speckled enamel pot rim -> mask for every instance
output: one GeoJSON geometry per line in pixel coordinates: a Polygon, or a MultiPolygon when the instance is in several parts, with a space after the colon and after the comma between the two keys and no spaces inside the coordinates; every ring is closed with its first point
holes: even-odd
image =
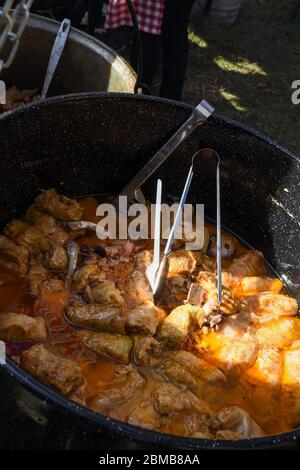
{"type": "Polygon", "coordinates": [[[82,406],[56,392],[39,381],[34,378],[15,362],[8,358],[6,365],[2,366],[3,370],[11,377],[15,379],[26,388],[48,403],[55,406],[67,413],[74,415],[88,424],[94,427],[107,428],[112,432],[119,433],[123,436],[141,443],[152,445],[157,445],[164,448],[187,450],[220,449],[264,449],[298,443],[300,439],[300,429],[282,434],[260,438],[255,438],[239,440],[219,440],[197,439],[186,437],[182,437],[148,430],[107,417],[91,409],[82,406]]]}
{"type": "MultiPolygon", "coordinates": [[[[76,93],[47,98],[44,100],[38,100],[19,107],[11,111],[8,111],[0,114],[0,120],[5,119],[7,115],[18,115],[31,108],[35,108],[39,109],[41,107],[52,103],[68,101],[81,101],[92,100],[100,97],[113,99],[115,98],[136,100],[172,104],[187,110],[192,110],[193,106],[189,104],[168,99],[151,96],[138,95],[129,93],[99,92],[88,92],[86,93],[76,93]]],[[[232,125],[247,132],[253,136],[254,136],[277,148],[300,163],[300,156],[289,150],[276,141],[270,138],[261,132],[251,127],[215,112],[209,119],[216,119],[232,125]]]]}
{"type": "MultiPolygon", "coordinates": [[[[218,440],[196,439],[170,435],[148,430],[104,416],[88,408],[81,406],[57,393],[30,375],[16,363],[8,358],[7,363],[2,369],[21,384],[51,405],[55,405],[64,412],[77,417],[93,427],[107,429],[115,433],[121,434],[126,437],[144,444],[157,445],[163,448],[171,448],[191,450],[210,449],[259,449],[294,444],[300,441],[300,429],[282,434],[261,438],[245,439],[237,441],[229,440],[218,440]]],[[[7,115],[16,117],[30,109],[38,109],[57,102],[78,101],[87,101],[102,97],[108,99],[121,99],[151,101],[162,103],[168,103],[187,110],[194,108],[190,105],[153,97],[148,97],[119,93],[82,93],[49,98],[45,100],[28,104],[13,111],[5,113],[0,116],[0,122],[5,119],[7,115]]],[[[215,114],[212,118],[221,121],[241,130],[276,148],[288,157],[300,162],[300,158],[283,147],[278,143],[249,127],[222,116],[215,114]]]]}

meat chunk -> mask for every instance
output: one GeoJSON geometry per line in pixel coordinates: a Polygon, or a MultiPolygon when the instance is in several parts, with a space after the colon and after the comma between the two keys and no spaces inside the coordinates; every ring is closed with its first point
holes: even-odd
{"type": "Polygon", "coordinates": [[[207,438],[214,438],[209,431],[209,429],[204,422],[205,418],[209,414],[197,411],[193,408],[189,409],[191,410],[176,413],[172,413],[168,416],[164,416],[164,423],[167,419],[166,425],[162,427],[163,432],[167,432],[172,434],[185,436],[188,437],[196,434],[204,436],[207,438]]]}
{"type": "Polygon", "coordinates": [[[47,385],[51,386],[59,392],[66,395],[73,391],[83,383],[83,377],[80,368],[72,361],[63,357],[59,356],[48,349],[41,344],[35,345],[21,353],[21,364],[27,372],[29,372],[47,385]]]}
{"type": "Polygon", "coordinates": [[[126,327],[128,331],[141,334],[150,335],[154,335],[159,324],[164,316],[164,312],[153,304],[151,301],[148,301],[137,307],[130,310],[127,315],[127,320],[126,327]]]}
{"type": "Polygon", "coordinates": [[[130,354],[133,344],[131,338],[127,336],[118,334],[113,335],[108,333],[97,333],[85,332],[83,339],[85,346],[100,354],[104,354],[117,360],[128,364],[130,360],[130,354]]]}
{"type": "Polygon", "coordinates": [[[145,276],[145,271],[138,270],[134,270],[129,276],[125,286],[127,295],[133,299],[135,305],[142,304],[146,302],[153,302],[153,296],[152,291],[145,276]]]}
{"type": "Polygon", "coordinates": [[[66,231],[58,221],[53,217],[40,210],[38,210],[35,206],[31,206],[28,210],[26,214],[26,221],[29,221],[37,229],[44,234],[48,241],[51,246],[63,246],[67,242],[69,238],[72,238],[72,233],[66,231]]]}
{"type": "Polygon", "coordinates": [[[200,284],[196,283],[192,283],[189,290],[187,298],[187,302],[192,305],[201,306],[205,303],[206,298],[204,289],[200,284]]]}
{"type": "Polygon", "coordinates": [[[298,329],[295,320],[292,318],[280,318],[282,319],[275,320],[257,328],[256,335],[259,345],[264,348],[273,347],[282,348],[287,346],[292,343],[292,341],[296,339],[298,334],[298,329]]]}
{"type": "Polygon", "coordinates": [[[220,430],[216,432],[215,438],[221,440],[238,440],[243,438],[239,433],[224,429],[226,430],[220,430]]]}
{"type": "Polygon", "coordinates": [[[187,387],[190,391],[195,392],[197,387],[197,382],[195,378],[188,370],[185,365],[184,365],[171,359],[166,359],[158,364],[157,368],[155,368],[155,372],[168,381],[178,385],[183,385],[187,387]]]}
{"type": "Polygon", "coordinates": [[[48,240],[40,226],[34,225],[30,226],[20,233],[16,240],[18,244],[26,248],[31,255],[35,255],[40,252],[48,249],[50,245],[48,240]]]}
{"type": "Polygon", "coordinates": [[[124,304],[124,300],[119,289],[116,286],[114,282],[106,280],[98,282],[91,286],[87,288],[89,291],[88,295],[90,300],[97,303],[104,304],[109,304],[122,305],[124,304]]]}
{"type": "Polygon", "coordinates": [[[202,308],[200,307],[188,304],[182,305],[174,309],[163,321],[160,328],[160,337],[165,348],[177,349],[183,346],[188,337],[189,334],[195,324],[199,326],[204,323],[205,317],[202,308]]]}
{"type": "Polygon", "coordinates": [[[35,218],[35,223],[34,221],[35,226],[41,230],[48,239],[50,245],[55,246],[63,246],[67,242],[69,238],[69,234],[55,218],[49,215],[44,213],[38,212],[35,218]]]}
{"type": "MultiPolygon", "coordinates": [[[[165,283],[163,295],[160,296],[160,305],[169,310],[170,311],[179,305],[183,304],[187,298],[189,290],[191,283],[191,281],[188,275],[180,275],[174,274],[176,275],[169,275],[167,278],[165,283]]],[[[187,303],[193,303],[192,301],[187,303]]]]}
{"type": "Polygon", "coordinates": [[[24,247],[17,244],[13,241],[3,235],[0,235],[0,254],[4,259],[7,265],[11,268],[19,271],[21,275],[26,275],[28,268],[28,259],[29,255],[28,250],[24,247]]]}
{"type": "Polygon", "coordinates": [[[300,349],[299,340],[291,345],[291,347],[283,353],[283,366],[282,389],[282,405],[284,412],[285,418],[289,426],[298,427],[300,420],[300,349]]]}
{"type": "Polygon", "coordinates": [[[134,338],[134,360],[138,366],[148,366],[154,361],[152,360],[159,357],[161,353],[161,349],[160,342],[156,339],[151,336],[139,336],[135,335],[134,338]]]}
{"type": "Polygon", "coordinates": [[[35,225],[33,224],[45,225],[47,228],[47,230],[54,225],[56,225],[56,219],[48,214],[47,214],[41,209],[34,205],[31,205],[28,209],[26,213],[25,218],[26,222],[35,225]]]}
{"type": "Polygon", "coordinates": [[[177,362],[181,364],[190,372],[195,376],[206,382],[214,384],[222,384],[227,381],[224,373],[215,366],[199,358],[193,354],[185,350],[181,350],[172,355],[172,359],[177,362]]]}
{"type": "Polygon", "coordinates": [[[127,366],[119,366],[123,369],[119,369],[120,373],[120,379],[114,384],[99,394],[90,401],[90,406],[94,409],[105,414],[113,415],[113,410],[123,405],[129,406],[129,404],[136,400],[146,385],[146,381],[143,377],[131,364],[127,366]]]}
{"type": "MultiPolygon", "coordinates": [[[[188,276],[189,275],[180,275],[174,274],[176,275],[170,275],[167,279],[167,284],[171,293],[175,293],[182,292],[188,293],[189,290],[191,286],[191,282],[188,276]]],[[[188,302],[191,303],[193,302],[188,302]]]]}
{"type": "Polygon", "coordinates": [[[97,264],[86,264],[76,271],[73,277],[72,286],[74,290],[78,292],[83,290],[92,282],[100,280],[104,280],[106,277],[105,273],[101,271],[97,264]]]}
{"type": "Polygon", "coordinates": [[[31,294],[38,295],[40,289],[43,282],[52,278],[52,274],[48,272],[44,266],[40,263],[35,263],[34,265],[30,267],[27,277],[28,283],[29,281],[30,292],[31,294]]]}
{"type": "Polygon", "coordinates": [[[153,252],[150,250],[143,250],[137,253],[136,253],[133,260],[135,269],[145,272],[146,268],[151,264],[153,257],[153,252]]]}
{"type": "Polygon", "coordinates": [[[153,294],[145,274],[146,269],[150,264],[152,260],[152,252],[148,250],[143,250],[135,255],[133,258],[132,263],[128,264],[128,274],[126,277],[126,281],[123,288],[125,292],[124,293],[125,300],[129,307],[134,307],[149,301],[153,302],[153,294]]]}
{"type": "Polygon", "coordinates": [[[256,361],[252,367],[247,370],[240,380],[246,393],[246,398],[249,408],[255,417],[264,428],[268,431],[272,431],[277,422],[282,419],[281,416],[282,412],[280,406],[280,394],[282,371],[282,356],[277,348],[260,348],[256,361]]]}
{"type": "MultiPolygon", "coordinates": [[[[232,258],[234,255],[237,248],[238,243],[235,237],[227,233],[222,233],[221,242],[221,250],[222,258],[232,258]]],[[[217,255],[217,238],[215,235],[210,238],[209,248],[208,251],[208,255],[216,257],[217,255]]]]}
{"type": "Polygon", "coordinates": [[[86,398],[84,396],[84,386],[83,386],[78,389],[77,389],[72,393],[70,394],[68,398],[74,401],[80,405],[83,406],[87,406],[86,402],[86,398]]]}
{"type": "Polygon", "coordinates": [[[278,295],[281,291],[283,286],[281,280],[267,277],[252,276],[246,277],[239,276],[237,277],[232,276],[230,273],[224,272],[222,274],[222,284],[227,288],[231,290],[234,295],[238,297],[247,296],[251,296],[257,294],[261,292],[271,292],[278,295]]]}
{"type": "Polygon", "coordinates": [[[141,399],[136,402],[133,406],[128,417],[127,418],[127,422],[134,425],[151,430],[159,430],[161,422],[161,417],[154,408],[151,398],[148,393],[144,393],[141,398],[141,399]]]}
{"type": "Polygon", "coordinates": [[[213,258],[206,255],[203,255],[203,259],[201,265],[201,269],[204,271],[209,272],[213,274],[215,274],[217,267],[216,262],[216,258],[213,258]]]}
{"type": "Polygon", "coordinates": [[[66,271],[68,267],[68,256],[66,250],[61,246],[56,246],[58,247],[53,247],[46,251],[43,257],[43,263],[46,268],[50,270],[62,272],[66,271]]]}
{"type": "Polygon", "coordinates": [[[293,343],[289,349],[284,352],[283,357],[283,362],[284,368],[283,379],[282,381],[284,385],[289,386],[300,385],[300,346],[299,341],[293,343]]]}
{"type": "Polygon", "coordinates": [[[258,276],[266,274],[266,269],[263,255],[260,251],[252,250],[245,254],[235,259],[229,267],[228,272],[234,276],[258,276]]]}
{"type": "Polygon", "coordinates": [[[246,332],[253,322],[252,314],[246,311],[242,311],[233,315],[227,316],[224,318],[222,323],[219,328],[219,331],[224,333],[227,336],[234,336],[238,334],[246,332]]]}
{"type": "Polygon", "coordinates": [[[153,393],[153,397],[156,411],[162,415],[170,415],[176,413],[185,412],[194,409],[202,413],[209,413],[209,408],[205,402],[196,397],[191,391],[187,389],[183,386],[178,386],[168,383],[162,383],[157,385],[153,393]]]}
{"type": "Polygon", "coordinates": [[[297,301],[293,298],[286,295],[263,292],[258,294],[247,297],[245,300],[247,306],[258,315],[269,315],[288,316],[292,316],[297,314],[298,308],[297,301]]]}
{"type": "MultiPolygon", "coordinates": [[[[216,276],[208,272],[201,271],[198,276],[197,281],[204,291],[205,292],[204,299],[205,302],[203,307],[205,312],[210,315],[218,306],[218,300],[217,281],[216,276]]],[[[241,302],[233,296],[230,290],[229,290],[224,287],[222,289],[222,302],[220,306],[219,310],[222,314],[229,315],[234,314],[240,311],[241,307],[241,302]]]]}
{"type": "Polygon", "coordinates": [[[270,387],[270,385],[273,389],[281,387],[280,386],[282,374],[282,358],[280,353],[277,348],[261,348],[258,352],[257,358],[253,366],[246,371],[245,376],[248,381],[252,384],[259,386],[265,386],[270,387]]]}
{"type": "Polygon", "coordinates": [[[203,346],[205,348],[204,359],[220,368],[224,373],[230,377],[234,378],[242,374],[247,369],[253,365],[256,359],[258,351],[258,344],[254,335],[250,333],[237,334],[233,336],[226,336],[226,333],[219,333],[211,332],[205,338],[203,346]]]}
{"type": "Polygon", "coordinates": [[[180,249],[181,250],[172,251],[168,257],[168,272],[172,274],[172,275],[176,274],[187,273],[193,273],[196,269],[201,263],[203,255],[200,251],[192,251],[180,249]]]}
{"type": "Polygon", "coordinates": [[[236,433],[236,438],[243,439],[265,436],[265,433],[260,427],[250,416],[245,410],[236,406],[232,406],[230,407],[224,408],[217,413],[217,418],[220,422],[224,430],[229,431],[236,433]]]}
{"type": "Polygon", "coordinates": [[[43,282],[41,286],[43,295],[44,294],[51,293],[60,293],[64,294],[62,299],[61,300],[62,304],[65,305],[68,298],[66,290],[64,281],[56,278],[51,278],[53,279],[48,279],[43,282]]]}
{"type": "Polygon", "coordinates": [[[24,341],[44,341],[47,337],[47,332],[45,322],[42,317],[32,317],[19,313],[0,313],[0,339],[7,342],[24,341]]]}
{"type": "Polygon", "coordinates": [[[195,432],[190,436],[191,438],[200,439],[214,439],[213,433],[212,435],[209,431],[198,431],[196,432],[195,432]]]}
{"type": "Polygon", "coordinates": [[[29,227],[29,223],[26,221],[19,219],[13,219],[5,226],[4,230],[4,234],[9,238],[14,241],[16,241],[19,235],[29,227]]]}
{"type": "Polygon", "coordinates": [[[122,261],[129,260],[129,259],[133,253],[135,246],[131,241],[117,240],[116,243],[111,243],[113,244],[109,246],[105,246],[105,252],[106,256],[112,259],[122,261]]]}
{"type": "Polygon", "coordinates": [[[68,235],[54,218],[44,213],[37,211],[34,214],[30,213],[33,221],[30,225],[29,221],[16,220],[6,226],[5,232],[17,243],[27,248],[31,255],[35,255],[52,247],[61,246],[65,244],[68,239],[68,235]]]}
{"type": "Polygon", "coordinates": [[[68,306],[65,310],[67,318],[73,323],[85,327],[92,328],[96,330],[117,333],[124,333],[125,327],[125,318],[122,310],[120,307],[112,305],[87,304],[68,306]]]}
{"type": "Polygon", "coordinates": [[[49,239],[50,246],[54,247],[58,246],[62,246],[66,244],[69,239],[72,240],[70,233],[68,233],[58,224],[57,223],[55,229],[49,233],[47,235],[48,241],[49,239]]]}
{"type": "Polygon", "coordinates": [[[54,217],[59,220],[69,221],[76,220],[80,220],[82,217],[84,209],[77,201],[58,194],[55,189],[50,189],[45,191],[44,191],[38,196],[36,198],[34,203],[37,208],[48,213],[54,217]]]}

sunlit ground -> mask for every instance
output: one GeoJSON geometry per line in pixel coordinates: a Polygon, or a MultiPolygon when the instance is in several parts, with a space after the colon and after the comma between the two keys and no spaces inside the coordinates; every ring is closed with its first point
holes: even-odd
{"type": "Polygon", "coordinates": [[[189,34],[190,44],[190,56],[183,100],[195,104],[205,97],[212,103],[218,112],[253,126],[279,141],[288,148],[300,154],[300,105],[296,106],[291,103],[291,85],[293,81],[300,78],[300,14],[293,20],[291,16],[296,0],[243,0],[237,23],[231,27],[220,27],[208,22],[202,23],[201,19],[195,19],[191,25],[189,34]]]}

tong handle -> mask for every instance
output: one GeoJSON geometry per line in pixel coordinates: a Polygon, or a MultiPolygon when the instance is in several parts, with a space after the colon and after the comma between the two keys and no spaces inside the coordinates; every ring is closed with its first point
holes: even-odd
{"type": "Polygon", "coordinates": [[[217,268],[217,277],[218,299],[219,307],[222,301],[222,247],[221,224],[221,194],[220,185],[221,187],[220,178],[220,161],[219,159],[216,171],[216,189],[217,211],[217,268]]]}
{"type": "Polygon", "coordinates": [[[67,40],[71,24],[70,19],[64,19],[62,22],[56,37],[50,56],[42,91],[41,95],[41,99],[45,99],[52,80],[63,51],[67,40]]]}
{"type": "Polygon", "coordinates": [[[147,163],[133,178],[123,189],[120,193],[120,195],[127,196],[128,200],[134,200],[135,193],[141,186],[153,173],[175,150],[198,126],[204,123],[214,110],[205,100],[202,100],[194,110],[188,119],[176,132],[168,141],[147,163]]]}
{"type": "Polygon", "coordinates": [[[179,220],[180,220],[187,197],[192,180],[193,176],[193,164],[190,168],[185,184],[183,192],[176,213],[173,225],[172,227],[165,247],[164,254],[166,257],[170,253],[174,239],[179,220]]]}
{"type": "Polygon", "coordinates": [[[216,168],[216,218],[217,252],[217,280],[218,302],[220,307],[222,300],[222,245],[221,222],[221,193],[220,170],[220,158],[218,153],[214,150],[210,148],[203,148],[195,153],[192,159],[192,166],[196,157],[202,154],[203,157],[214,157],[217,163],[216,168]]]}

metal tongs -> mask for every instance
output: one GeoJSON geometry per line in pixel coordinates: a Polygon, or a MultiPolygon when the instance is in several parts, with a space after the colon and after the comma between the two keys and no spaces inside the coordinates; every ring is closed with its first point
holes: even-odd
{"type": "Polygon", "coordinates": [[[62,22],[58,32],[51,52],[47,70],[41,94],[41,99],[46,98],[47,93],[51,83],[62,54],[67,40],[70,29],[71,23],[69,19],[64,19],[62,22]]]}
{"type": "MultiPolygon", "coordinates": [[[[210,117],[214,110],[209,103],[204,100],[203,99],[193,111],[188,119],[165,144],[130,181],[123,189],[119,195],[120,196],[127,196],[129,203],[135,200],[140,203],[145,203],[145,199],[141,190],[141,186],[175,150],[197,127],[201,125],[210,117]]],[[[118,203],[118,197],[113,202],[117,207],[118,203]]]]}
{"type": "Polygon", "coordinates": [[[160,223],[162,182],[158,180],[157,188],[155,216],[154,241],[154,250],[153,261],[146,271],[146,275],[150,284],[156,301],[157,301],[162,291],[167,274],[166,271],[166,264],[167,258],[171,251],[178,223],[181,217],[189,190],[193,177],[194,159],[200,155],[204,157],[214,158],[217,160],[216,173],[216,204],[217,208],[216,212],[217,234],[217,277],[218,303],[220,307],[222,300],[222,267],[221,234],[221,207],[220,184],[220,159],[217,152],[209,148],[198,150],[193,156],[192,161],[176,213],[173,225],[166,243],[161,262],[160,259],[160,223]]]}

